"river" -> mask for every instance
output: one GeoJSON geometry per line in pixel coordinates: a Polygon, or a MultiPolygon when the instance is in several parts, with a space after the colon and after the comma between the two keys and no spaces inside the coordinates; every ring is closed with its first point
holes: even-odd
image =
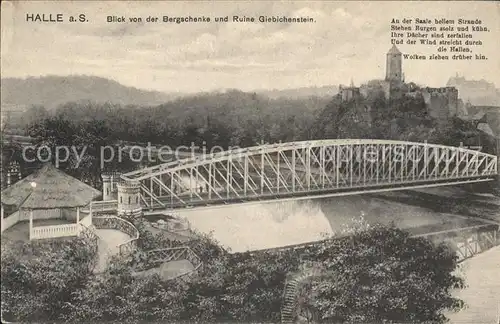
{"type": "Polygon", "coordinates": [[[467,287],[464,289],[455,291],[453,294],[463,300],[466,304],[466,308],[456,313],[449,312],[445,315],[450,319],[450,323],[462,323],[466,324],[473,323],[488,323],[495,324],[500,323],[500,246],[496,247],[463,262],[459,272],[461,276],[465,278],[467,287]]]}
{"type": "Polygon", "coordinates": [[[439,230],[475,225],[468,217],[471,212],[500,221],[500,199],[496,197],[473,195],[468,194],[467,199],[462,199],[463,190],[454,188],[417,191],[394,192],[375,195],[360,195],[308,200],[262,203],[248,205],[215,207],[208,209],[178,211],[179,216],[186,218],[196,230],[206,233],[212,233],[214,238],[227,248],[234,252],[270,248],[314,241],[339,232],[359,221],[360,217],[364,217],[364,222],[371,224],[381,223],[386,224],[394,223],[398,228],[411,229],[422,227],[439,230]]]}
{"type": "MultiPolygon", "coordinates": [[[[500,222],[500,198],[486,194],[472,194],[462,188],[451,187],[394,192],[379,194],[350,196],[238,206],[219,207],[210,209],[185,211],[179,212],[179,216],[185,217],[198,231],[212,234],[219,243],[234,252],[269,248],[315,241],[338,232],[359,222],[362,216],[364,223],[372,224],[379,223],[387,224],[391,223],[403,229],[412,230],[423,228],[429,231],[457,228],[473,225],[481,218],[500,222]]],[[[500,292],[500,246],[462,263],[461,274],[465,277],[468,288],[453,293],[468,303],[468,308],[456,313],[446,313],[453,323],[496,323],[500,292]]]]}

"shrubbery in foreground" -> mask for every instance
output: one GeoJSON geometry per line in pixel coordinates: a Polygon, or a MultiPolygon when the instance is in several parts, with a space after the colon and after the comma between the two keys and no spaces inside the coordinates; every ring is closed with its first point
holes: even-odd
{"type": "Polygon", "coordinates": [[[434,246],[423,238],[410,238],[406,232],[390,227],[377,226],[372,228],[360,230],[347,237],[327,242],[300,252],[295,251],[229,254],[224,252],[206,237],[200,241],[210,252],[210,257],[202,257],[206,263],[199,275],[189,282],[175,281],[162,282],[157,276],[141,279],[132,277],[130,266],[117,259],[104,275],[96,276],[88,270],[93,255],[85,252],[86,246],[81,240],[76,240],[67,246],[51,247],[31,243],[23,247],[11,246],[2,254],[2,307],[5,319],[22,321],[63,320],[69,322],[122,321],[197,321],[202,322],[241,321],[279,322],[285,282],[290,275],[301,271],[304,264],[320,265],[322,275],[312,278],[301,286],[300,305],[316,322],[339,323],[369,323],[387,321],[399,322],[446,321],[441,312],[446,309],[455,309],[461,306],[461,301],[451,297],[450,290],[464,285],[462,280],[452,274],[457,267],[457,257],[444,246],[434,246]],[[28,250],[40,257],[34,258],[21,257],[28,250]]]}

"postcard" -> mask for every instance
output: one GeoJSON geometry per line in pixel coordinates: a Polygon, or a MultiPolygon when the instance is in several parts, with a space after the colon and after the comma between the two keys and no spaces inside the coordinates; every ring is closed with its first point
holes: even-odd
{"type": "Polygon", "coordinates": [[[2,1],[1,6],[1,316],[5,323],[500,323],[500,62],[500,4],[488,1],[2,1]]]}

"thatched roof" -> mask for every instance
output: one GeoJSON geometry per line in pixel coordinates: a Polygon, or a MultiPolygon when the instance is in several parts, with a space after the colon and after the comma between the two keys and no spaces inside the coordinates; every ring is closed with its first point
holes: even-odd
{"type": "Polygon", "coordinates": [[[52,164],[46,164],[45,166],[6,189],[1,192],[1,204],[14,205],[19,208],[40,209],[68,208],[85,206],[91,201],[101,195],[100,191],[76,179],[57,169],[52,164]],[[36,183],[36,186],[31,185],[36,183]]]}

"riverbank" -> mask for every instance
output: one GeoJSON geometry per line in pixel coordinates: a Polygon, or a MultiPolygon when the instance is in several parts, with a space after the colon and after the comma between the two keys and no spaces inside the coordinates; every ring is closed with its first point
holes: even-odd
{"type": "Polygon", "coordinates": [[[424,189],[397,191],[374,194],[330,198],[318,200],[324,213],[328,219],[333,231],[352,222],[352,218],[363,214],[366,222],[370,224],[380,223],[385,224],[393,224],[400,228],[408,230],[413,233],[421,234],[418,228],[426,228],[427,232],[466,227],[493,222],[500,223],[500,197],[467,191],[460,187],[445,187],[424,189]]]}

